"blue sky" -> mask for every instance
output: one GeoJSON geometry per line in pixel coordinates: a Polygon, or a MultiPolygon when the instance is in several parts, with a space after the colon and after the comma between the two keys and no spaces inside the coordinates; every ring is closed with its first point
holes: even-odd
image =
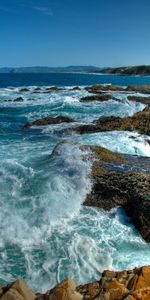
{"type": "Polygon", "coordinates": [[[150,0],[66,0],[0,0],[0,66],[32,66],[36,65],[41,66],[57,66],[80,65],[115,66],[146,64],[150,64],[150,0]]]}

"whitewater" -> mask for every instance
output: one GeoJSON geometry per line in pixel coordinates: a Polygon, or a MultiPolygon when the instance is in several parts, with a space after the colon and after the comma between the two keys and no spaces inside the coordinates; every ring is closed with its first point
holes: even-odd
{"type": "MultiPolygon", "coordinates": [[[[119,208],[106,212],[93,208],[82,206],[87,194],[91,191],[92,183],[90,178],[92,163],[88,150],[83,149],[82,145],[95,145],[104,147],[110,150],[128,155],[132,155],[150,157],[150,145],[145,141],[150,140],[149,136],[142,136],[135,132],[114,131],[80,135],[74,133],[70,134],[67,129],[92,122],[102,116],[131,116],[135,113],[144,109],[145,105],[127,100],[127,95],[116,92],[114,96],[118,99],[99,103],[80,103],[80,98],[89,95],[83,87],[95,83],[113,83],[118,80],[118,84],[124,86],[128,84],[127,80],[111,76],[102,76],[86,75],[86,80],[83,74],[67,74],[54,79],[55,75],[46,81],[41,77],[36,78],[28,76],[21,77],[0,78],[0,205],[0,284],[4,284],[19,278],[24,278],[28,283],[30,287],[37,291],[41,287],[42,291],[49,289],[67,277],[73,277],[78,284],[85,283],[99,279],[103,270],[108,269],[122,270],[150,264],[150,247],[142,238],[123,211],[119,208]],[[53,125],[38,127],[24,128],[24,124],[48,116],[61,116],[73,117],[75,123],[53,125]],[[40,86],[42,91],[53,85],[63,87],[62,91],[58,93],[44,94],[33,94],[34,90],[40,86]],[[12,102],[6,100],[12,100],[22,96],[24,102],[12,102]],[[73,90],[73,86],[80,85],[80,90],[73,90]],[[25,88],[29,90],[25,92],[21,92],[25,88]]],[[[132,78],[128,81],[137,81],[141,83],[139,78],[132,78]]]]}

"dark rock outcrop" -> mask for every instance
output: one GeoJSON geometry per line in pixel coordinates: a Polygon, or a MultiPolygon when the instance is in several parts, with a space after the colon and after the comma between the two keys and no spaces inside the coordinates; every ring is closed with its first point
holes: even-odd
{"type": "Polygon", "coordinates": [[[115,207],[121,206],[125,209],[126,213],[130,216],[133,223],[139,231],[144,239],[148,242],[150,242],[150,164],[149,159],[146,164],[148,168],[149,172],[144,173],[139,171],[136,168],[134,171],[133,165],[140,166],[140,163],[135,163],[128,159],[124,156],[110,151],[101,147],[97,147],[91,146],[90,148],[93,152],[96,159],[93,164],[92,173],[92,177],[93,185],[91,193],[87,197],[83,205],[90,206],[94,206],[105,210],[109,210],[115,207]]]}
{"type": "Polygon", "coordinates": [[[68,123],[75,122],[72,118],[64,116],[60,116],[54,117],[50,116],[48,117],[47,117],[40,119],[34,121],[30,123],[27,123],[23,126],[26,128],[32,127],[33,126],[37,126],[52,125],[64,123],[68,123]]]}
{"type": "Polygon", "coordinates": [[[21,97],[17,97],[17,98],[13,100],[11,99],[7,100],[3,100],[6,102],[23,102],[25,100],[21,97]]]}
{"type": "Polygon", "coordinates": [[[149,106],[150,104],[150,97],[145,97],[133,95],[131,95],[127,97],[129,99],[127,100],[139,102],[149,106]]]}
{"type": "Polygon", "coordinates": [[[31,91],[27,88],[24,88],[20,89],[20,92],[27,92],[31,91]]]}
{"type": "Polygon", "coordinates": [[[33,93],[34,94],[45,94],[58,93],[63,91],[63,88],[53,87],[49,87],[44,90],[40,90],[38,89],[39,90],[35,89],[33,93]]]}
{"type": "Polygon", "coordinates": [[[99,132],[117,130],[132,131],[136,131],[141,134],[143,134],[150,135],[150,108],[147,108],[140,112],[137,113],[131,117],[127,117],[123,118],[110,116],[111,117],[101,117],[94,123],[80,126],[74,129],[77,133],[81,134],[99,132]]]}
{"type": "Polygon", "coordinates": [[[101,102],[111,100],[118,100],[115,98],[110,94],[102,93],[100,93],[95,95],[83,97],[80,99],[80,102],[89,102],[96,101],[101,102]]]}
{"type": "Polygon", "coordinates": [[[124,93],[125,89],[119,86],[109,85],[94,85],[92,86],[84,88],[90,93],[96,94],[101,92],[105,92],[109,91],[114,92],[120,92],[120,91],[122,92],[123,91],[124,93]]]}
{"type": "Polygon", "coordinates": [[[109,92],[107,91],[114,92],[129,93],[133,92],[135,93],[150,94],[150,85],[138,86],[129,86],[124,88],[120,86],[108,85],[94,85],[92,86],[84,88],[90,93],[96,94],[102,92],[109,92]]]}

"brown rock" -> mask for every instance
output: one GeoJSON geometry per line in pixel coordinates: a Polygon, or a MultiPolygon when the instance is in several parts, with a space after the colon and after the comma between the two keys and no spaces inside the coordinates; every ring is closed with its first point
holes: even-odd
{"type": "Polygon", "coordinates": [[[146,108],[141,112],[136,113],[135,115],[131,117],[127,117],[123,118],[110,116],[111,117],[101,117],[97,120],[95,124],[94,123],[80,126],[73,130],[80,134],[91,133],[116,130],[132,131],[136,131],[140,133],[141,134],[150,135],[150,108],[146,108]]]}
{"type": "Polygon", "coordinates": [[[107,101],[113,99],[111,100],[116,100],[111,94],[101,93],[96,95],[84,97],[80,99],[80,102],[89,102],[96,101],[100,102],[107,101]]]}
{"type": "Polygon", "coordinates": [[[52,125],[64,123],[70,123],[75,121],[72,118],[64,116],[59,116],[55,117],[49,116],[50,117],[41,118],[43,119],[36,120],[30,123],[27,123],[23,126],[27,128],[34,126],[37,126],[52,125]]]}
{"type": "Polygon", "coordinates": [[[35,298],[35,294],[30,290],[28,288],[26,284],[23,280],[17,280],[17,281],[13,283],[6,293],[0,298],[3,300],[34,300],[35,298]]]}
{"type": "Polygon", "coordinates": [[[140,300],[150,300],[150,287],[145,288],[139,289],[131,293],[131,297],[132,296],[135,298],[133,299],[140,300]]]}
{"type": "Polygon", "coordinates": [[[56,286],[52,291],[51,289],[48,300],[82,300],[83,298],[83,296],[79,293],[76,290],[76,286],[75,282],[71,279],[69,279],[65,281],[56,286]]]}

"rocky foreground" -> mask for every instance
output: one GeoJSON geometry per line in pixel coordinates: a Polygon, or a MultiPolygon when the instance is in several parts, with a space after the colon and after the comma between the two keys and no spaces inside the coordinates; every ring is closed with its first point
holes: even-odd
{"type": "Polygon", "coordinates": [[[0,299],[3,300],[150,300],[150,266],[143,266],[145,267],[137,268],[131,270],[119,272],[109,271],[104,271],[100,280],[96,282],[83,285],[77,287],[73,279],[69,279],[59,284],[54,288],[52,290],[48,290],[45,294],[37,293],[36,294],[31,291],[23,280],[18,280],[4,287],[0,287],[0,299]]]}

